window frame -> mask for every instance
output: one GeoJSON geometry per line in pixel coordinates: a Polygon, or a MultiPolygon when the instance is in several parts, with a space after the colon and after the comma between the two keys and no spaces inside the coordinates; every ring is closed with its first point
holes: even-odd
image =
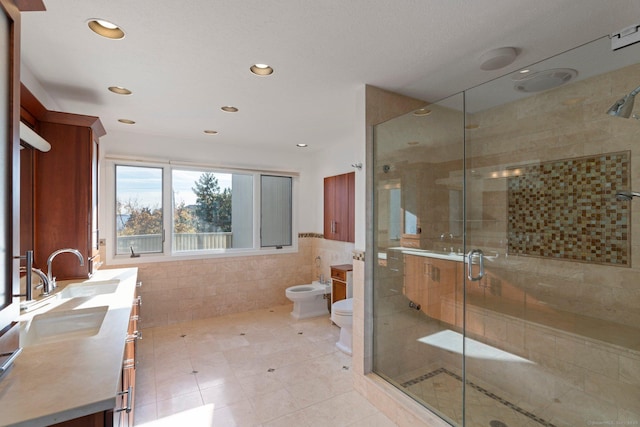
{"type": "Polygon", "coordinates": [[[264,255],[273,254],[294,253],[298,252],[298,197],[299,177],[297,173],[282,171],[238,168],[180,162],[144,160],[146,161],[115,157],[111,158],[107,157],[104,162],[105,184],[103,190],[105,205],[102,225],[105,229],[105,253],[107,264],[112,265],[120,265],[136,263],[161,262],[196,259],[264,255]],[[173,189],[172,172],[174,170],[190,170],[203,172],[248,174],[253,176],[253,223],[253,248],[238,248],[173,252],[173,214],[174,210],[172,193],[173,189]],[[164,240],[161,253],[143,253],[133,259],[130,255],[116,254],[116,166],[153,167],[162,168],[163,191],[162,198],[164,240]],[[290,246],[274,247],[261,247],[260,232],[261,212],[260,185],[261,175],[268,175],[288,177],[292,179],[292,194],[291,215],[292,241],[290,246]]]}

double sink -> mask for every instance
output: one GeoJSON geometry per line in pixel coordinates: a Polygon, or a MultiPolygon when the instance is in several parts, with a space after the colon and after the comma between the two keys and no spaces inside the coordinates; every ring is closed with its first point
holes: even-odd
{"type": "Polygon", "coordinates": [[[103,281],[92,281],[69,284],[54,294],[42,300],[40,307],[30,315],[23,316],[20,327],[20,347],[27,347],[74,339],[91,337],[99,332],[109,308],[108,301],[104,301],[104,297],[116,293],[120,280],[107,280],[103,281]],[[100,297],[102,297],[105,304],[101,304],[100,297]]]}

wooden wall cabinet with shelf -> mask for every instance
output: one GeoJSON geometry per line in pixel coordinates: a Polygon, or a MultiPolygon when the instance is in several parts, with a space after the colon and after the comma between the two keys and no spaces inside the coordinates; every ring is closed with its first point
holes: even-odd
{"type": "Polygon", "coordinates": [[[350,242],[355,242],[355,172],[348,173],[324,178],[324,238],[326,239],[350,242]]]}
{"type": "Polygon", "coordinates": [[[32,247],[22,247],[21,251],[34,249],[34,265],[45,271],[48,256],[56,250],[63,248],[77,248],[86,260],[82,267],[75,256],[58,256],[53,263],[53,274],[60,280],[88,278],[99,263],[98,232],[98,174],[99,138],[106,133],[99,118],[95,117],[50,111],[43,107],[23,84],[21,90],[21,120],[51,144],[51,150],[47,152],[34,151],[30,158],[23,161],[23,167],[30,169],[30,174],[23,172],[24,187],[31,180],[33,189],[32,200],[33,205],[31,218],[25,211],[20,216],[30,222],[21,230],[21,244],[26,245],[31,241],[32,247]]]}
{"type": "Polygon", "coordinates": [[[331,305],[337,301],[352,297],[352,274],[353,266],[350,264],[346,264],[342,265],[337,265],[331,266],[331,280],[332,282],[331,305]]]}

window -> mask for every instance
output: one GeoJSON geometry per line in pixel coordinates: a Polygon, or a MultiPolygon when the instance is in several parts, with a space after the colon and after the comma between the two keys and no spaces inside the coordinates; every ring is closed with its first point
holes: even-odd
{"type": "Polygon", "coordinates": [[[137,167],[121,165],[117,165],[115,174],[116,198],[116,254],[162,253],[163,239],[163,223],[162,194],[163,184],[161,168],[149,167],[137,167]]]}
{"type": "Polygon", "coordinates": [[[291,245],[292,229],[292,179],[289,177],[262,175],[261,180],[261,247],[279,247],[291,245]]]}
{"type": "Polygon", "coordinates": [[[253,176],[248,174],[211,172],[207,171],[174,169],[172,173],[173,217],[173,252],[220,250],[234,248],[253,248],[253,176]]]}
{"type": "Polygon", "coordinates": [[[296,250],[294,214],[294,177],[286,175],[262,174],[257,171],[232,171],[185,166],[163,165],[129,165],[113,161],[115,176],[115,213],[113,222],[116,240],[115,255],[141,256],[179,256],[232,253],[249,253],[253,251],[282,249],[286,247],[296,250]]]}

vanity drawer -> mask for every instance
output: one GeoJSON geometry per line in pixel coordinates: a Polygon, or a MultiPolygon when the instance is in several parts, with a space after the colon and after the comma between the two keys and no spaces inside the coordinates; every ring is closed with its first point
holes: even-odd
{"type": "Polygon", "coordinates": [[[346,282],[347,271],[341,270],[332,269],[331,272],[331,278],[338,280],[344,281],[346,282]]]}

